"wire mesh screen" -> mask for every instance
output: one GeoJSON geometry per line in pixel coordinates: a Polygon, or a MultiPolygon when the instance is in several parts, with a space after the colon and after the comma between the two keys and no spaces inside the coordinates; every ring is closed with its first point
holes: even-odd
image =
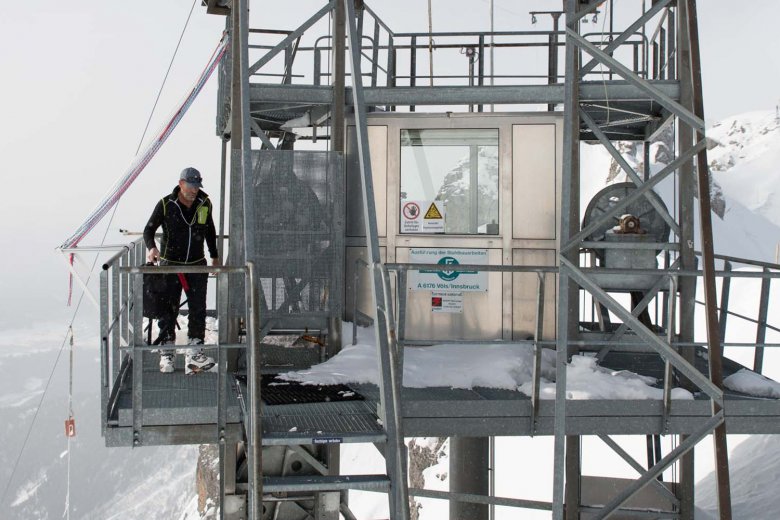
{"type": "Polygon", "coordinates": [[[265,303],[261,316],[280,319],[283,324],[286,318],[305,318],[337,316],[342,308],[341,263],[343,247],[343,180],[342,155],[330,152],[271,150],[252,153],[253,174],[250,188],[255,206],[255,250],[248,252],[255,263],[260,284],[261,304],[265,303]]]}

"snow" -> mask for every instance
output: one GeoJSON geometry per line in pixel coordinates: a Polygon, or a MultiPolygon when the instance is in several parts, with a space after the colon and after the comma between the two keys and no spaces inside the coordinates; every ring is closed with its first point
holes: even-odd
{"type": "Polygon", "coordinates": [[[17,490],[14,501],[10,505],[10,507],[16,507],[20,505],[34,497],[37,491],[43,484],[47,482],[47,476],[44,470],[39,470],[35,478],[29,480],[17,490]]]}
{"type": "MultiPolygon", "coordinates": [[[[730,477],[732,504],[732,516],[736,519],[770,519],[777,518],[780,507],[780,495],[777,491],[777,483],[780,478],[780,438],[776,435],[753,435],[735,448],[730,456],[730,477]]],[[[697,483],[697,520],[714,520],[718,518],[715,473],[711,473],[697,483]]]]}
{"type": "Polygon", "coordinates": [[[726,388],[753,396],[780,399],[780,383],[776,382],[750,370],[743,369],[726,378],[723,383],[726,388]]]}
{"type": "Polygon", "coordinates": [[[780,194],[777,189],[780,184],[780,170],[777,166],[780,162],[780,117],[775,110],[745,113],[728,118],[716,124],[708,133],[708,138],[718,144],[707,152],[711,169],[716,180],[730,197],[748,209],[755,212],[776,223],[780,223],[780,194]]]}
{"type": "MultiPolygon", "coordinates": [[[[442,344],[425,347],[405,347],[403,386],[411,388],[441,387],[463,389],[482,387],[521,391],[530,395],[533,373],[533,346],[526,344],[487,344],[474,345],[442,344]]],[[[567,367],[568,399],[661,399],[664,391],[653,387],[656,379],[625,371],[614,371],[598,366],[594,357],[575,356],[567,367]]],[[[279,379],[315,385],[356,384],[379,384],[376,344],[372,327],[359,329],[360,342],[351,346],[351,338],[345,337],[347,343],[337,355],[325,362],[305,370],[291,372],[280,375],[279,379]]],[[[540,398],[552,400],[555,396],[555,353],[548,349],[542,349],[540,398]]],[[[673,389],[672,399],[692,399],[692,394],[682,389],[673,389]]],[[[351,330],[351,324],[344,323],[343,330],[351,330]]]]}

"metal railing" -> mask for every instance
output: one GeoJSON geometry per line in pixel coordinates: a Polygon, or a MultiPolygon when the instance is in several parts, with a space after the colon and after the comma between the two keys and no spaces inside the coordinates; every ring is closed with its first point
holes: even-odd
{"type": "MultiPolygon", "coordinates": [[[[536,427],[536,413],[538,409],[541,348],[555,348],[556,340],[543,338],[544,323],[544,274],[558,274],[558,267],[547,266],[457,265],[390,263],[385,266],[387,271],[395,274],[395,293],[391,304],[397,309],[393,332],[398,348],[399,371],[403,370],[403,346],[429,346],[443,340],[425,339],[407,340],[405,336],[407,316],[407,276],[410,271],[424,270],[429,271],[527,273],[536,273],[538,280],[535,325],[531,339],[447,340],[449,344],[528,344],[534,349],[534,365],[532,387],[532,432],[536,427]]],[[[754,371],[760,372],[765,348],[780,347],[780,343],[766,342],[767,331],[780,332],[780,327],[768,323],[770,285],[773,278],[780,278],[780,265],[717,255],[724,262],[724,268],[715,273],[722,285],[720,312],[722,332],[726,327],[726,317],[731,316],[757,324],[756,343],[727,342],[721,335],[721,347],[751,347],[755,349],[754,371]],[[761,295],[755,319],[729,310],[729,288],[739,280],[750,280],[761,279],[761,295]],[[734,271],[729,263],[739,263],[762,271],[734,271]]],[[[584,267],[582,272],[607,274],[615,276],[653,276],[657,278],[656,286],[644,293],[644,298],[631,311],[636,315],[653,301],[659,302],[661,310],[656,312],[655,323],[665,324],[657,332],[671,349],[708,346],[706,341],[679,341],[676,332],[679,304],[677,294],[680,279],[686,277],[701,277],[701,271],[676,269],[671,265],[660,269],[610,269],[599,267],[584,267]]],[[[626,334],[630,328],[624,323],[616,323],[619,327],[599,337],[585,337],[568,343],[571,348],[598,352],[600,358],[605,355],[604,349],[635,350],[650,351],[641,338],[626,334]]],[[[665,362],[664,377],[660,383],[663,390],[663,421],[667,424],[671,403],[671,393],[677,360],[663,355],[665,362]]],[[[353,316],[364,316],[357,303],[360,286],[359,267],[370,268],[364,260],[357,259],[355,265],[353,316]]],[[[581,305],[581,318],[586,319],[586,305],[581,305]]],[[[353,338],[355,338],[357,325],[353,319],[353,338]]]]}
{"type": "MultiPolygon", "coordinates": [[[[487,85],[558,84],[563,78],[561,67],[566,34],[554,24],[552,30],[440,32],[395,32],[366,4],[357,11],[357,29],[362,43],[360,51],[366,87],[487,85]],[[491,64],[488,57],[497,55],[496,63],[491,64]],[[501,57],[511,54],[511,60],[501,57]]],[[[324,28],[327,20],[319,11],[296,30],[251,29],[249,47],[251,63],[263,63],[251,74],[264,82],[295,83],[309,85],[328,83],[331,74],[328,56],[333,49],[331,35],[311,36],[305,31],[318,23],[324,28]]],[[[625,34],[608,28],[583,35],[592,43],[610,47],[608,53],[642,78],[656,80],[676,80],[674,61],[675,54],[674,7],[653,8],[652,16],[625,34]]],[[[595,80],[612,79],[612,72],[602,73],[590,66],[583,73],[595,80]]]]}
{"type": "MultiPolygon", "coordinates": [[[[243,273],[246,287],[256,287],[254,268],[251,262],[244,266],[144,266],[146,252],[142,238],[129,244],[103,264],[100,280],[100,316],[101,346],[100,350],[102,430],[104,434],[107,427],[118,426],[118,421],[112,418],[118,405],[119,392],[132,373],[132,399],[133,445],[138,446],[142,444],[143,426],[143,390],[144,386],[143,353],[161,348],[150,343],[145,337],[143,309],[143,277],[151,275],[167,275],[181,273],[215,274],[219,286],[226,286],[228,274],[243,273]]],[[[225,410],[226,397],[227,351],[231,349],[246,349],[246,343],[227,344],[221,342],[218,336],[216,344],[203,344],[204,349],[215,349],[218,357],[217,384],[217,425],[219,438],[224,440],[226,415],[225,410]]],[[[257,319],[247,319],[247,343],[255,345],[257,319]]],[[[253,318],[258,312],[257,302],[253,300],[248,302],[248,311],[253,318]]],[[[227,302],[217,297],[217,318],[225,309],[227,302]]],[[[254,385],[250,380],[248,384],[250,396],[254,385]]],[[[254,291],[246,291],[248,299],[254,291]]],[[[150,319],[146,326],[152,328],[150,319]]],[[[251,349],[246,350],[249,358],[251,349]]]]}

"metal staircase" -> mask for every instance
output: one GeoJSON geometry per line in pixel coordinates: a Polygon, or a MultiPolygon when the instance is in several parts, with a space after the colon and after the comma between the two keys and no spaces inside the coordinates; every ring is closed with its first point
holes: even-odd
{"type": "MultiPolygon", "coordinates": [[[[262,405],[259,375],[263,370],[258,343],[247,350],[247,409],[246,413],[249,510],[253,518],[264,518],[266,496],[280,494],[292,497],[315,493],[326,506],[314,516],[323,519],[338,518],[340,506],[339,492],[348,489],[388,491],[391,519],[407,519],[409,514],[405,450],[400,415],[400,379],[397,347],[389,290],[389,276],[379,260],[371,172],[367,146],[362,146],[360,153],[370,266],[373,273],[379,371],[381,375],[379,411],[375,412],[351,403],[334,403],[262,405]],[[332,465],[316,457],[317,447],[337,445],[346,442],[372,442],[380,446],[386,461],[386,475],[334,475],[332,465]],[[284,461],[291,452],[297,455],[316,471],[314,475],[288,475],[284,461]],[[281,471],[266,472],[267,456],[279,457],[280,450],[282,459],[281,471]]],[[[276,245],[285,243],[267,235],[275,230],[272,215],[284,214],[284,209],[269,211],[269,205],[290,198],[299,201],[317,188],[309,182],[296,191],[302,177],[318,167],[300,169],[297,164],[308,157],[307,152],[273,150],[257,153],[250,151],[252,131],[269,147],[267,138],[252,119],[248,101],[250,73],[259,66],[248,63],[248,12],[246,0],[233,3],[234,50],[238,55],[235,87],[231,109],[234,125],[231,135],[234,147],[233,176],[242,179],[242,222],[234,223],[242,242],[239,246],[248,262],[257,262],[259,280],[269,277],[272,292],[277,286],[277,278],[283,278],[285,299],[281,311],[289,310],[290,285],[306,284],[310,294],[315,291],[316,274],[312,275],[313,254],[330,258],[336,268],[343,262],[339,254],[343,203],[329,197],[341,194],[341,155],[337,152],[329,152],[320,158],[329,176],[324,184],[325,202],[323,216],[308,215],[299,220],[305,225],[299,229],[291,224],[302,211],[318,204],[315,197],[309,205],[293,209],[289,220],[277,228],[292,246],[276,245]],[[331,242],[325,246],[316,223],[320,219],[330,222],[331,242]],[[267,197],[275,186],[286,197],[267,197]],[[299,258],[302,271],[295,269],[299,258]]],[[[365,105],[361,97],[359,54],[359,38],[356,34],[354,7],[351,2],[344,2],[347,23],[353,68],[353,92],[357,127],[365,126],[365,105]]],[[[296,309],[266,322],[262,315],[250,318],[262,322],[260,337],[295,318],[303,328],[322,317],[316,308],[296,309]]],[[[337,281],[327,292],[328,310],[336,310],[329,323],[340,316],[341,287],[337,281]]],[[[276,313],[275,300],[266,283],[258,283],[260,306],[276,313]]],[[[322,14],[338,5],[333,1],[322,14]]],[[[318,194],[320,203],[324,202],[322,192],[318,194]]],[[[337,332],[328,327],[330,337],[337,332]]],[[[311,301],[320,301],[315,294],[311,301]]]]}

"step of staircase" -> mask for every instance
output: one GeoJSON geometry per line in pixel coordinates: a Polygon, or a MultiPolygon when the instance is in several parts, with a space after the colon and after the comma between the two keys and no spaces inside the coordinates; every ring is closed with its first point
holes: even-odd
{"type": "Polygon", "coordinates": [[[270,477],[263,477],[263,493],[300,492],[317,492],[351,490],[378,491],[388,491],[390,486],[390,480],[386,475],[378,474],[371,475],[350,475],[328,476],[304,476],[270,477]]]}

